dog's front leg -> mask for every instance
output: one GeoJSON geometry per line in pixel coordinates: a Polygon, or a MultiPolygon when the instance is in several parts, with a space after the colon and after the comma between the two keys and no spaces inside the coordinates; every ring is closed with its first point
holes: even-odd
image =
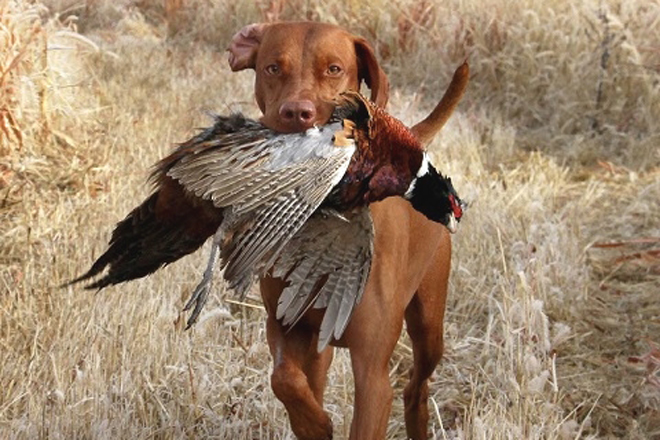
{"type": "Polygon", "coordinates": [[[285,285],[281,280],[265,277],[260,284],[262,296],[268,313],[267,324],[267,337],[273,361],[273,371],[271,377],[271,386],[277,398],[284,404],[289,416],[292,429],[297,438],[301,440],[332,440],[333,430],[331,419],[323,409],[323,395],[326,383],[328,369],[333,358],[333,347],[328,347],[321,353],[317,352],[318,335],[303,326],[295,326],[290,329],[283,327],[276,317],[277,300],[285,285]]]}
{"type": "Polygon", "coordinates": [[[367,286],[367,290],[347,329],[347,340],[351,355],[351,359],[355,382],[355,397],[353,418],[351,428],[350,440],[381,440],[385,439],[393,395],[389,374],[389,360],[401,332],[403,317],[403,309],[381,302],[385,298],[392,298],[394,293],[387,290],[395,289],[395,283],[389,283],[385,286],[381,284],[377,288],[373,278],[378,276],[379,269],[376,265],[372,270],[371,279],[367,286]],[[375,287],[377,291],[369,291],[375,287]]]}

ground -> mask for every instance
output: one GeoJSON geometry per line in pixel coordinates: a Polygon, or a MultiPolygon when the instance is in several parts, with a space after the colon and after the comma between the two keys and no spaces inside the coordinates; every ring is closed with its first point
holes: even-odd
{"type": "MultiPolygon", "coordinates": [[[[256,117],[251,72],[231,73],[223,52],[232,34],[249,22],[276,19],[312,19],[338,23],[371,40],[392,83],[389,111],[410,125],[424,117],[441,96],[455,68],[467,58],[473,71],[468,91],[452,120],[429,148],[438,168],[451,176],[459,193],[471,204],[454,239],[453,273],[445,327],[446,353],[431,382],[432,431],[436,438],[660,438],[660,148],[660,3],[647,1],[523,2],[400,1],[396,2],[286,1],[243,3],[168,0],[163,2],[105,1],[81,3],[51,0],[46,2],[4,1],[0,15],[0,323],[0,438],[155,438],[292,439],[283,407],[269,389],[270,359],[264,335],[264,313],[256,290],[241,304],[217,281],[210,303],[193,331],[184,331],[182,308],[202,273],[208,247],[146,279],[95,292],[60,285],[83,272],[104,249],[114,225],[151,192],[146,180],[152,165],[174,146],[211,122],[206,113],[240,111],[256,117]]],[[[331,370],[326,402],[340,439],[348,436],[352,406],[352,378],[347,354],[339,349],[331,370]]],[[[409,341],[403,335],[390,363],[395,399],[388,430],[390,440],[404,437],[401,393],[412,361],[409,341]]]]}

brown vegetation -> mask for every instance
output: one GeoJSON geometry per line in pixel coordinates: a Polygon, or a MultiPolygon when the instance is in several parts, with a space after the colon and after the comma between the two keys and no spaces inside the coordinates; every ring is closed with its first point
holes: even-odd
{"type": "MultiPolygon", "coordinates": [[[[253,292],[247,304],[237,304],[219,287],[194,330],[184,332],[181,308],[200,277],[207,249],[143,280],[95,293],[57,286],[78,274],[104,249],[113,225],[150,192],[145,181],[154,162],[209,121],[204,111],[259,113],[252,99],[252,75],[230,73],[223,51],[230,36],[247,22],[276,19],[312,19],[339,23],[373,41],[393,83],[390,111],[410,124],[420,120],[439,98],[456,66],[468,57],[473,75],[465,100],[432,148],[437,163],[471,205],[455,238],[455,258],[446,328],[446,356],[431,385],[434,438],[660,438],[660,101],[660,2],[643,0],[479,2],[399,0],[395,2],[313,1],[210,2],[201,0],[143,1],[5,1],[0,4],[0,339],[0,438],[291,438],[283,409],[268,387],[269,360],[258,293],[253,292]]],[[[339,439],[347,435],[351,410],[350,362],[342,351],[337,352],[326,397],[339,439]]],[[[412,361],[408,341],[403,336],[391,362],[391,375],[399,397],[412,361]]],[[[395,401],[388,438],[404,438],[402,402],[395,401]]]]}

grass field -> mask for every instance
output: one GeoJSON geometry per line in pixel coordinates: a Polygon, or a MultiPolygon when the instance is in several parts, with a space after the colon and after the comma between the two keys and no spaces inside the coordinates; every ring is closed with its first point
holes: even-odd
{"type": "MultiPolygon", "coordinates": [[[[224,50],[232,34],[249,22],[277,19],[310,19],[338,23],[371,40],[392,83],[389,111],[410,125],[424,117],[441,96],[455,68],[467,57],[473,70],[468,92],[452,119],[430,148],[440,169],[451,175],[459,192],[471,205],[454,240],[453,272],[445,326],[447,350],[431,382],[432,431],[435,439],[483,439],[660,438],[660,2],[656,0],[519,1],[411,0],[361,2],[349,0],[282,0],[243,2],[193,0],[141,1],[0,0],[0,395],[0,439],[121,439],[150,438],[291,439],[286,413],[269,388],[270,359],[264,333],[264,313],[256,290],[240,305],[218,285],[196,328],[184,332],[182,307],[201,274],[208,247],[146,279],[93,293],[78,287],[57,287],[85,270],[104,249],[114,225],[151,192],[146,182],[151,165],[210,121],[205,112],[241,111],[256,117],[252,72],[230,73],[224,50]]],[[[353,386],[348,353],[337,350],[326,395],[337,438],[349,436],[353,386]]],[[[402,391],[412,359],[409,341],[403,335],[390,363],[395,397],[387,438],[404,439],[402,391]]]]}

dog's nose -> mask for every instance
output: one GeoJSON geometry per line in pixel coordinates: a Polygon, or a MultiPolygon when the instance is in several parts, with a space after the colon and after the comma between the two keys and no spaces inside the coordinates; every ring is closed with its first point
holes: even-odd
{"type": "Polygon", "coordinates": [[[279,110],[279,115],[282,122],[295,128],[302,130],[309,128],[313,125],[316,117],[316,109],[313,103],[308,100],[302,100],[298,101],[288,101],[282,104],[279,110]]]}

